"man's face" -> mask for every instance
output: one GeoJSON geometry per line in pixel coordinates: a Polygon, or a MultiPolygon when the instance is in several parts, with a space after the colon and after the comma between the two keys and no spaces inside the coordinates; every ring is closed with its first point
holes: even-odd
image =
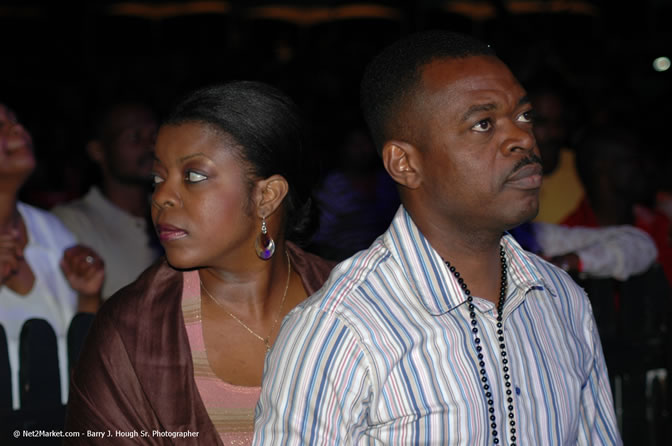
{"type": "Polygon", "coordinates": [[[154,114],[149,110],[140,106],[122,106],[111,113],[106,133],[110,136],[106,137],[104,142],[105,160],[107,174],[112,176],[119,182],[132,184],[148,182],[153,160],[152,155],[158,126],[154,114]]]}
{"type": "Polygon", "coordinates": [[[411,106],[417,122],[411,123],[418,131],[421,175],[420,198],[442,224],[464,229],[498,231],[509,229],[534,217],[538,210],[538,194],[541,183],[541,168],[538,149],[532,132],[531,107],[523,89],[505,65],[494,57],[480,56],[461,59],[436,60],[423,69],[421,91],[415,104],[411,106]]]}

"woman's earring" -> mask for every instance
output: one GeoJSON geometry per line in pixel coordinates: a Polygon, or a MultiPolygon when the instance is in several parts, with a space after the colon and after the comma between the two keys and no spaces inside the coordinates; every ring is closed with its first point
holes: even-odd
{"type": "Polygon", "coordinates": [[[265,217],[262,217],[262,221],[261,232],[257,237],[255,241],[255,249],[258,256],[260,258],[263,260],[267,260],[271,258],[275,251],[275,243],[268,233],[265,217]]]}

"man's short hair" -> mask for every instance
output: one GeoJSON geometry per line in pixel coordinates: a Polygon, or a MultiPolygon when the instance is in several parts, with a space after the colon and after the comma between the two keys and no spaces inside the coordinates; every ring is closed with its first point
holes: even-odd
{"type": "Polygon", "coordinates": [[[396,127],[395,122],[400,117],[400,110],[413,95],[419,84],[422,67],[437,59],[459,59],[474,56],[495,56],[494,50],[488,45],[470,36],[442,30],[432,30],[412,34],[388,46],[369,63],[364,73],[360,88],[360,99],[362,110],[376,148],[380,153],[385,142],[392,137],[399,136],[390,134],[391,129],[396,127]]]}

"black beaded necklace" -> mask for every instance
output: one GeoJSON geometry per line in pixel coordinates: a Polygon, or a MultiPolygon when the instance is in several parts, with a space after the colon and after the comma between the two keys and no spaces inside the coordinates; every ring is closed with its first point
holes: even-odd
{"type": "MultiPolygon", "coordinates": [[[[501,282],[499,300],[497,306],[497,333],[501,355],[504,375],[508,407],[507,405],[510,430],[510,446],[516,446],[516,425],[514,417],[514,412],[513,401],[507,354],[505,347],[502,325],[502,321],[503,309],[506,298],[507,290],[507,264],[504,249],[500,244],[501,276],[501,282]]],[[[494,404],[485,368],[484,356],[482,352],[481,340],[478,333],[477,323],[475,309],[471,293],[466,283],[454,266],[445,260],[446,265],[456,278],[467,297],[468,307],[475,347],[479,363],[482,386],[488,406],[489,418],[491,422],[493,444],[498,445],[500,441],[497,428],[494,404]]]]}

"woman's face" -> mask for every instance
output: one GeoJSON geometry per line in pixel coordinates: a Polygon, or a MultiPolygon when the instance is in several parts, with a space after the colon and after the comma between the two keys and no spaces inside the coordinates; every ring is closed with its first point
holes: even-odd
{"type": "Polygon", "coordinates": [[[254,249],[254,240],[259,230],[259,222],[250,199],[249,185],[244,164],[236,155],[236,148],[233,139],[199,123],[161,126],[156,142],[153,172],[154,191],[152,197],[152,217],[156,231],[171,265],[177,268],[244,266],[245,259],[256,255],[254,249]]]}
{"type": "Polygon", "coordinates": [[[0,177],[3,183],[6,181],[22,184],[25,180],[35,168],[35,161],[32,149],[32,140],[29,134],[17,120],[13,112],[8,108],[0,103],[0,177]]]}

